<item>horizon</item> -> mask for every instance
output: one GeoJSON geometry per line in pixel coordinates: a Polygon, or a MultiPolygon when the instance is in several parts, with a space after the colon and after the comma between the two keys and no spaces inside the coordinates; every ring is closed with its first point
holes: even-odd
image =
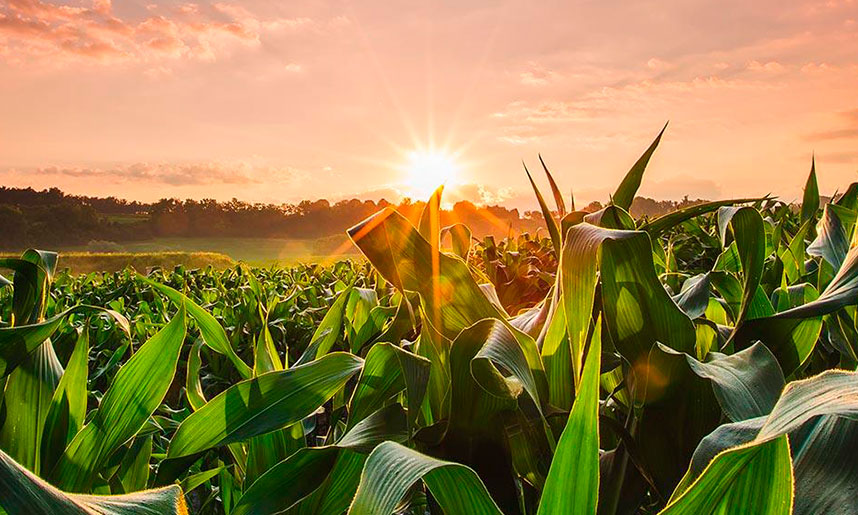
{"type": "Polygon", "coordinates": [[[831,195],[840,185],[854,181],[858,158],[858,55],[848,49],[858,34],[858,4],[855,0],[805,1],[786,8],[772,2],[709,5],[672,2],[627,4],[621,18],[612,7],[596,4],[452,3],[412,4],[391,11],[382,3],[304,2],[276,6],[261,2],[113,4],[108,0],[65,2],[8,0],[0,8],[0,183],[12,187],[57,187],[70,194],[155,201],[161,198],[206,198],[280,204],[309,199],[424,199],[446,176],[446,199],[533,210],[533,198],[520,161],[538,171],[540,152],[566,195],[572,190],[578,203],[606,202],[612,189],[669,118],[670,122],[639,194],[658,200],[690,198],[719,199],[773,194],[787,202],[799,199],[814,154],[822,194],[831,195]]]}

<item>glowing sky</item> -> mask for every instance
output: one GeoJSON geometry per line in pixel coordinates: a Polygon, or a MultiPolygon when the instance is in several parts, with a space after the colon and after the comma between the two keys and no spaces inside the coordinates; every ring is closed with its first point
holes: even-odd
{"type": "Polygon", "coordinates": [[[533,204],[520,160],[536,168],[540,151],[564,189],[574,189],[579,201],[604,199],[668,118],[671,124],[646,176],[642,193],[659,198],[744,196],[772,192],[787,200],[798,198],[815,151],[821,191],[827,195],[858,177],[858,0],[592,1],[492,0],[425,2],[291,0],[220,3],[74,1],[0,0],[0,185],[56,187],[75,193],[152,200],[168,196],[280,202],[309,198],[393,198],[410,188],[402,168],[412,154],[434,146],[456,156],[461,173],[452,196],[521,206],[533,204]]]}

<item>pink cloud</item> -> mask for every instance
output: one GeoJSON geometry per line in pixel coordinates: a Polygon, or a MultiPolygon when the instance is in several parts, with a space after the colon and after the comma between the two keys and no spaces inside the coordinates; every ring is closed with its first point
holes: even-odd
{"type": "Polygon", "coordinates": [[[753,60],[747,63],[747,69],[751,71],[772,72],[772,73],[781,72],[785,70],[785,66],[780,63],[775,61],[771,61],[763,63],[756,60],[753,60]]]}
{"type": "Polygon", "coordinates": [[[121,18],[114,11],[110,0],[94,0],[90,7],[72,7],[35,0],[9,0],[5,6],[0,5],[0,58],[15,64],[48,63],[61,66],[73,62],[104,64],[131,62],[151,64],[166,60],[191,59],[211,61],[228,52],[235,46],[254,46],[259,44],[264,34],[272,31],[297,28],[310,23],[310,19],[260,18],[239,5],[220,3],[205,8],[190,3],[169,9],[152,3],[146,7],[151,14],[141,20],[121,18]]]}
{"type": "MultiPolygon", "coordinates": [[[[247,185],[300,180],[302,176],[301,172],[292,168],[275,166],[250,161],[218,162],[183,163],[182,164],[142,162],[105,167],[75,167],[51,166],[33,169],[26,172],[36,175],[88,179],[93,179],[115,183],[131,183],[160,184],[174,186],[195,186],[219,184],[247,185]]],[[[17,170],[7,170],[6,173],[15,173],[17,170]]]]}

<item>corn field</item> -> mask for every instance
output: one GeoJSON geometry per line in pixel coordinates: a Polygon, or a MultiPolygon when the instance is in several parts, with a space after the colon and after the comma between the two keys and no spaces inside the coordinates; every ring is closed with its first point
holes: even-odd
{"type": "Polygon", "coordinates": [[[14,514],[450,514],[779,514],[858,513],[858,374],[858,232],[858,182],[822,206],[813,165],[799,207],[766,196],[705,203],[652,219],[634,220],[628,213],[660,134],[619,184],[608,207],[593,214],[574,210],[542,162],[553,200],[550,206],[527,171],[545,220],[547,233],[476,240],[464,224],[439,227],[440,188],[430,200],[417,227],[389,207],[348,230],[367,261],[267,269],[185,270],[69,276],[56,253],[33,250],[0,262],[10,280],[0,276],[0,377],[4,383],[0,426],[0,512],[14,514]]]}

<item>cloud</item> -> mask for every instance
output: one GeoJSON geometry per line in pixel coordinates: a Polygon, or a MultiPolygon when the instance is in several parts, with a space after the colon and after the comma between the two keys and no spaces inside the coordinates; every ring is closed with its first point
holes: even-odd
{"type": "Polygon", "coordinates": [[[652,70],[662,71],[667,70],[674,68],[674,65],[663,60],[656,58],[652,58],[647,61],[647,67],[652,70]]]}
{"type": "Polygon", "coordinates": [[[184,164],[146,163],[127,164],[101,168],[95,167],[67,167],[53,166],[38,168],[28,171],[34,175],[79,178],[113,182],[130,183],[159,184],[174,186],[204,186],[220,184],[247,185],[289,181],[303,178],[303,173],[291,168],[277,167],[247,162],[207,162],[184,164]]]}
{"type": "Polygon", "coordinates": [[[625,84],[597,87],[569,99],[518,100],[508,103],[503,109],[493,113],[492,118],[501,121],[512,134],[502,134],[499,139],[519,145],[530,140],[514,129],[541,124],[563,124],[571,122],[589,121],[619,111],[637,108],[645,102],[649,103],[661,101],[675,102],[677,94],[685,94],[698,93],[709,90],[753,90],[768,89],[777,87],[766,82],[736,78],[727,78],[714,74],[694,76],[688,79],[652,78],[631,81],[625,84]]]}
{"type": "Polygon", "coordinates": [[[746,68],[751,71],[762,72],[776,73],[784,71],[786,68],[784,65],[776,61],[771,61],[763,63],[756,60],[752,60],[747,63],[746,68]]]}
{"type": "Polygon", "coordinates": [[[811,62],[802,66],[800,70],[802,73],[809,74],[820,74],[828,72],[837,71],[839,67],[825,63],[819,63],[811,62]]]}
{"type": "Polygon", "coordinates": [[[858,152],[850,152],[840,152],[826,153],[819,156],[818,161],[830,162],[831,163],[847,164],[858,163],[858,152]]]}
{"type": "Polygon", "coordinates": [[[553,71],[547,69],[535,62],[532,61],[528,63],[528,69],[519,74],[519,80],[521,84],[528,86],[544,86],[549,84],[559,78],[559,74],[553,71]]]}
{"type": "Polygon", "coordinates": [[[858,138],[858,127],[853,128],[848,128],[816,132],[811,135],[810,139],[815,141],[828,140],[852,138],[858,138]]]}
{"type": "Polygon", "coordinates": [[[820,141],[858,138],[858,109],[853,109],[838,113],[838,118],[846,123],[841,123],[839,128],[812,133],[806,138],[812,141],[820,141]]]}
{"type": "Polygon", "coordinates": [[[75,62],[83,62],[103,65],[129,62],[153,65],[160,62],[183,59],[213,61],[236,46],[258,46],[264,35],[274,31],[295,30],[310,24],[309,18],[284,18],[262,19],[239,5],[221,3],[205,6],[190,3],[166,8],[153,3],[147,6],[149,15],[140,20],[118,17],[109,0],[94,0],[89,7],[75,7],[34,0],[9,0],[0,6],[0,59],[17,65],[48,64],[60,66],[75,62]]]}

